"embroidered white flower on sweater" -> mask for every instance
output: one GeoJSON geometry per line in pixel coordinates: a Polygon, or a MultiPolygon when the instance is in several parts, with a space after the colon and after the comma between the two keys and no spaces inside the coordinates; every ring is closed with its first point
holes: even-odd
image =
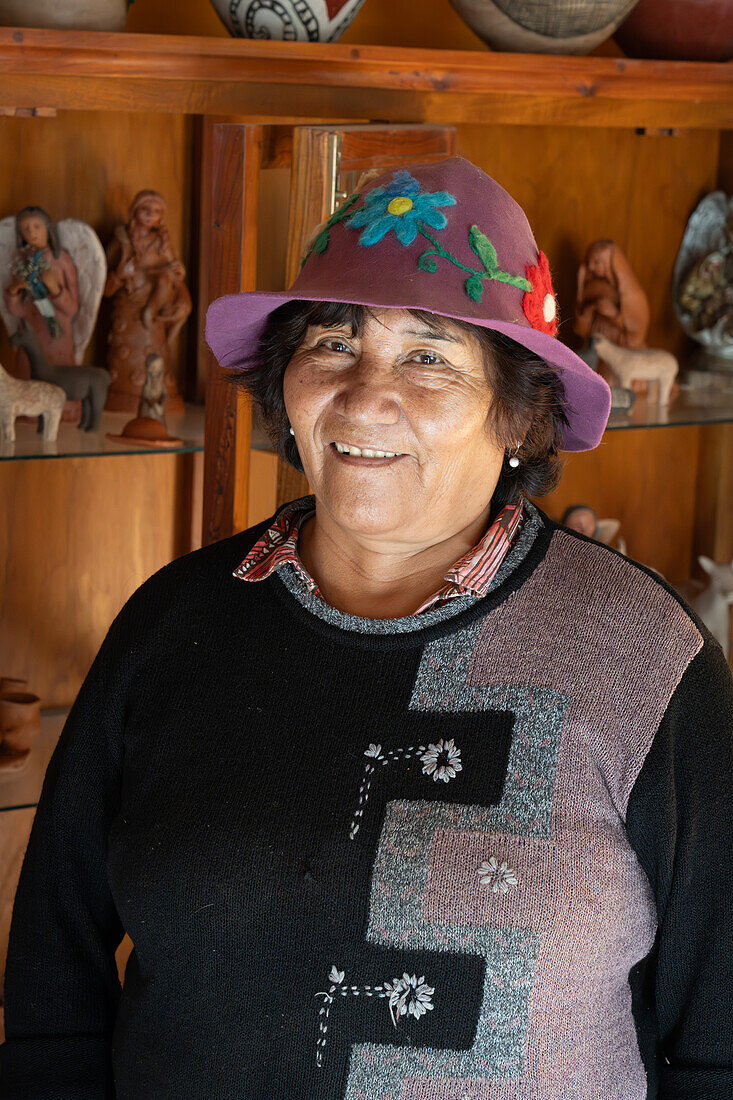
{"type": "Polygon", "coordinates": [[[481,885],[491,886],[493,893],[507,893],[510,886],[518,884],[515,870],[509,867],[506,861],[500,862],[492,855],[488,861],[483,861],[478,869],[481,885]]]}
{"type": "Polygon", "coordinates": [[[368,749],[364,751],[364,756],[377,759],[381,759],[381,745],[377,744],[371,743],[368,748],[368,749]]]}
{"type": "Polygon", "coordinates": [[[318,1067],[322,1066],[329,1023],[329,1014],[336,997],[388,998],[388,1005],[393,1024],[397,1026],[400,1017],[410,1014],[419,1019],[434,1007],[432,1000],[435,989],[425,983],[425,976],[410,975],[405,972],[401,978],[396,978],[391,982],[387,981],[379,985],[349,985],[344,982],[345,971],[337,969],[334,963],[329,974],[330,985],[328,991],[317,992],[315,996],[324,1000],[319,1009],[319,1034],[316,1045],[316,1060],[318,1067]]]}
{"type": "Polygon", "coordinates": [[[433,776],[434,781],[442,780],[446,783],[462,770],[460,750],[455,746],[453,739],[445,740],[441,739],[437,744],[429,744],[427,749],[421,757],[423,764],[423,773],[433,776]]]}
{"type": "Polygon", "coordinates": [[[389,994],[389,1007],[393,1023],[396,1028],[400,1017],[410,1013],[418,1019],[434,1007],[431,999],[435,988],[427,985],[424,976],[419,977],[404,973],[401,979],[394,979],[392,983],[385,982],[384,987],[389,994]]]}

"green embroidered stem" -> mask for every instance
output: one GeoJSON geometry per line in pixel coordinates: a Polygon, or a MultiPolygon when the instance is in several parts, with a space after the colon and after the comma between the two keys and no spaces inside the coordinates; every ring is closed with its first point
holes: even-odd
{"type": "Polygon", "coordinates": [[[481,302],[483,293],[483,279],[489,279],[509,284],[527,292],[532,292],[532,284],[524,277],[512,275],[499,269],[496,251],[491,243],[474,224],[469,231],[469,244],[483,264],[484,271],[475,270],[464,265],[451,254],[442,248],[439,244],[426,230],[422,224],[418,223],[421,234],[430,241],[434,248],[423,253],[418,260],[418,267],[433,274],[437,269],[437,264],[431,257],[438,256],[447,260],[470,275],[464,285],[467,294],[474,301],[481,302]]]}
{"type": "Polygon", "coordinates": [[[313,251],[319,254],[324,252],[328,246],[330,239],[330,228],[344,218],[352,205],[361,197],[361,193],[356,193],[345,200],[341,206],[328,220],[323,228],[316,237],[311,247],[301,261],[300,268],[302,268],[313,251]]]}

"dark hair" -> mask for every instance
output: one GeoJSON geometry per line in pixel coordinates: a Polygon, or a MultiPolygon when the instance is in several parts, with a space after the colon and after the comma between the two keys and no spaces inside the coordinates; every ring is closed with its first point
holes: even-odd
{"type": "MultiPolygon", "coordinates": [[[[558,452],[564,428],[568,423],[564,408],[565,390],[559,375],[541,358],[504,334],[469,323],[419,310],[408,310],[437,333],[448,323],[477,337],[484,353],[484,368],[492,393],[492,403],[486,415],[492,417],[493,434],[505,447],[507,452],[492,499],[492,513],[519,495],[542,496],[555,487],[560,479],[562,468],[558,452]],[[515,469],[507,463],[520,439],[519,466],[515,469]]],[[[310,325],[330,327],[350,325],[353,337],[361,333],[370,307],[357,304],[292,300],[270,313],[259,344],[249,359],[252,365],[234,372],[232,382],[244,387],[252,397],[263,424],[282,458],[299,471],[303,470],[294,437],[289,432],[290,427],[283,396],[283,377],[288,364],[310,325]]]]}
{"type": "Polygon", "coordinates": [[[58,258],[61,250],[56,225],[44,209],[38,206],[27,206],[18,213],[15,220],[16,234],[16,244],[18,249],[22,249],[26,243],[23,238],[20,226],[21,220],[27,217],[39,217],[44,223],[48,233],[48,243],[54,258],[58,258]]]}

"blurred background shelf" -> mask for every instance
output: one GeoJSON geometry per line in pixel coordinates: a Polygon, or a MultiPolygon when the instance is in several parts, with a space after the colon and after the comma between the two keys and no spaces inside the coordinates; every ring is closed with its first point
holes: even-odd
{"type": "Polygon", "coordinates": [[[733,394],[727,395],[702,389],[686,390],[681,387],[680,393],[667,407],[648,402],[644,397],[638,397],[630,410],[612,410],[607,427],[607,431],[617,430],[733,423],[733,394]]]}
{"type": "Polygon", "coordinates": [[[202,452],[204,448],[204,432],[205,410],[203,405],[187,404],[183,413],[166,415],[166,425],[169,436],[180,439],[181,445],[161,448],[131,443],[119,443],[107,438],[107,433],[119,435],[125,425],[135,414],[103,412],[99,429],[89,432],[79,430],[75,424],[61,423],[56,442],[46,442],[36,430],[36,422],[16,422],[16,443],[0,442],[0,460],[23,460],[141,454],[180,454],[202,452]]]}

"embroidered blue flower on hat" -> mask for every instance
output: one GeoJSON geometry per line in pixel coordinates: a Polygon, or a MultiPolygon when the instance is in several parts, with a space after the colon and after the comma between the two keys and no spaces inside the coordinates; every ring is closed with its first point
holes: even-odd
{"type": "Polygon", "coordinates": [[[402,245],[408,246],[413,243],[420,229],[420,222],[435,229],[443,229],[447,224],[446,216],[438,207],[455,205],[456,197],[445,191],[433,192],[422,191],[420,184],[407,170],[403,169],[394,173],[391,182],[385,186],[376,188],[366,194],[364,205],[345,221],[347,226],[364,229],[359,238],[359,243],[366,246],[375,244],[392,230],[402,245]]]}

